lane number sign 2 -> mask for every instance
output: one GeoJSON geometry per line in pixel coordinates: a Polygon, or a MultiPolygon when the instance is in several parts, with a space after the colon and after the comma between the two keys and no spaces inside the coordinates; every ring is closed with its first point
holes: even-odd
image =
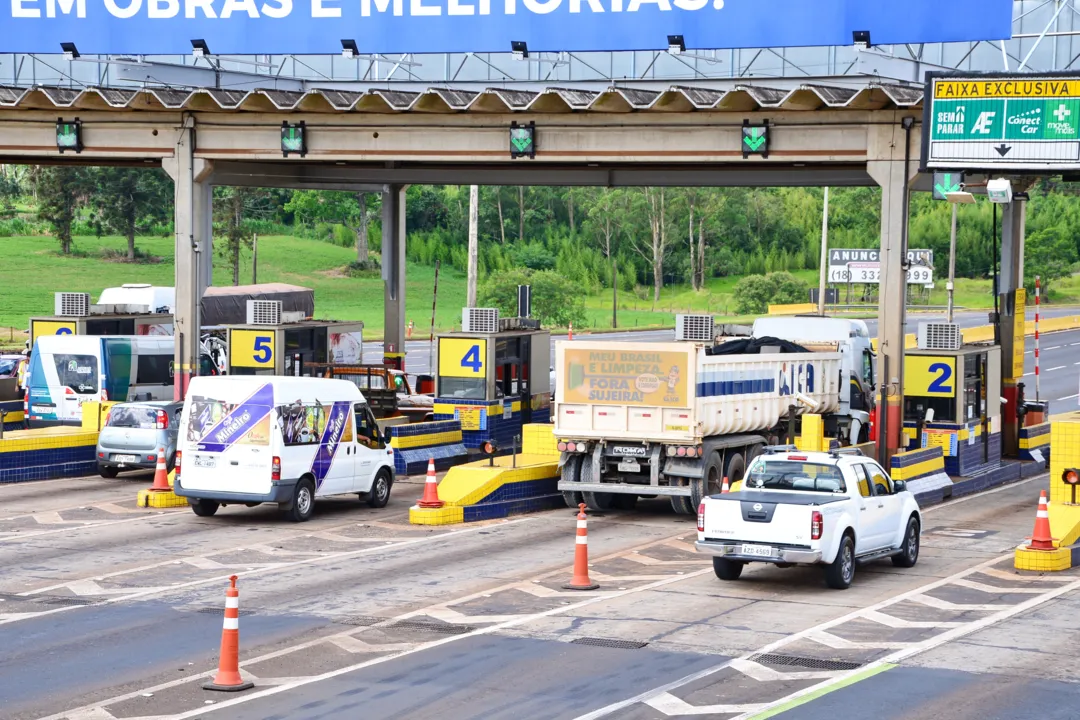
{"type": "Polygon", "coordinates": [[[952,381],[953,371],[952,367],[946,363],[933,363],[928,368],[928,373],[934,377],[928,387],[928,391],[932,393],[942,393],[951,394],[953,391],[952,381]]]}

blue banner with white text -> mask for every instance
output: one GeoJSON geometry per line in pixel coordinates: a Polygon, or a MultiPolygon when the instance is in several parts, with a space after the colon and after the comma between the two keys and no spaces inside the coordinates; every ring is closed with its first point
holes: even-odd
{"type": "Polygon", "coordinates": [[[667,35],[682,35],[687,50],[708,49],[852,45],[855,31],[869,31],[872,45],[1009,39],[1014,0],[889,1],[841,0],[0,0],[0,52],[60,53],[60,42],[74,43],[81,54],[191,54],[193,39],[204,40],[211,54],[340,54],[343,39],[353,40],[361,53],[510,52],[512,41],[525,41],[529,51],[576,51],[667,50],[667,35]]]}

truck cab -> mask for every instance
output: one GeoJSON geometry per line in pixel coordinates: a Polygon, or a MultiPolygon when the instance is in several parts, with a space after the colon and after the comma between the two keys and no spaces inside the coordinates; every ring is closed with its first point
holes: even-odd
{"type": "Polygon", "coordinates": [[[874,402],[876,357],[866,323],[862,320],[799,315],[799,316],[760,318],[754,322],[751,334],[754,338],[773,337],[797,343],[813,350],[839,351],[841,356],[840,410],[830,419],[833,426],[825,428],[827,435],[846,438],[849,444],[855,445],[869,440],[869,421],[874,402]]]}

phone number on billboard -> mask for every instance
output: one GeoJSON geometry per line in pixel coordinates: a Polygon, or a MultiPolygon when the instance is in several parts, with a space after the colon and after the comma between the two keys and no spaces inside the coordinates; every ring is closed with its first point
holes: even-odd
{"type": "MultiPolygon", "coordinates": [[[[836,283],[877,284],[881,282],[881,272],[880,267],[861,267],[857,268],[843,267],[830,267],[829,272],[829,282],[836,283]]],[[[925,267],[913,267],[908,269],[907,278],[907,284],[930,284],[933,280],[933,269],[925,267]]]]}

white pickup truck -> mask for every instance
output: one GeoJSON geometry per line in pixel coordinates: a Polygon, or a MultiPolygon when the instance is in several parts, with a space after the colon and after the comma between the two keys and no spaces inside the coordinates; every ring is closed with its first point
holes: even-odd
{"type": "Polygon", "coordinates": [[[831,588],[847,589],[854,578],[856,564],[890,556],[897,567],[913,567],[919,557],[921,514],[917,503],[902,481],[893,481],[873,459],[849,452],[800,452],[791,446],[768,448],[752,462],[739,492],[708,496],[699,505],[697,551],[712,555],[715,573],[721,580],[737,580],[747,562],[766,562],[785,568],[797,564],[824,564],[826,582],[831,588]]]}

